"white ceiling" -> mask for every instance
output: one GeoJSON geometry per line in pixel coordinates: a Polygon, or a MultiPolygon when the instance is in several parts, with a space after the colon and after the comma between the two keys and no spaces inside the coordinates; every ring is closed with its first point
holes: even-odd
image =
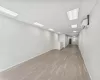
{"type": "MultiPolygon", "coordinates": [[[[66,33],[64,34],[72,35],[76,35],[76,33],[73,33],[73,30],[81,31],[79,30],[81,30],[80,26],[76,29],[72,29],[70,26],[70,25],[75,24],[77,23],[79,26],[80,20],[87,14],[88,14],[91,9],[91,6],[95,5],[93,1],[92,4],[87,8],[86,9],[86,4],[88,7],[87,1],[88,1],[89,4],[90,2],[90,0],[85,1],[86,0],[81,1],[83,0],[0,0],[0,6],[2,6],[13,11],[18,13],[20,15],[16,19],[27,23],[32,24],[35,22],[39,22],[39,23],[43,24],[45,29],[51,28],[55,30],[57,32],[66,33]],[[82,14],[79,14],[79,18],[78,20],[70,21],[69,20],[67,15],[67,11],[74,9],[76,8],[80,8],[80,13],[82,14]],[[84,5],[83,3],[84,2],[84,5]],[[84,11],[85,10],[87,11],[84,11]],[[83,11],[85,12],[82,12],[83,11]]],[[[92,0],[94,1],[96,0],[92,0]]]]}

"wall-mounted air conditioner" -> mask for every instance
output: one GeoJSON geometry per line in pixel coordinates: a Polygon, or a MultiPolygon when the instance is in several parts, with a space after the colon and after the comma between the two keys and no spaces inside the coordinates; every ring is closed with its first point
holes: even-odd
{"type": "Polygon", "coordinates": [[[90,15],[86,15],[88,16],[82,20],[81,26],[83,29],[88,27],[90,23],[90,22],[89,18],[90,20],[90,15]]]}

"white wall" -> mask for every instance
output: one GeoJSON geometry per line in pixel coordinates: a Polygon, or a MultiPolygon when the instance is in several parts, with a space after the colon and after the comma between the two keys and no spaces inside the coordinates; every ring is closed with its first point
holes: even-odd
{"type": "Polygon", "coordinates": [[[75,36],[71,38],[72,40],[72,44],[74,45],[78,45],[78,37],[75,36]]]}
{"type": "Polygon", "coordinates": [[[100,0],[99,0],[96,6],[93,10],[91,14],[90,15],[90,26],[89,24],[88,28],[84,29],[80,34],[79,39],[79,46],[84,60],[88,71],[91,77],[91,80],[100,80],[100,35],[99,37],[100,33],[100,0]]]}
{"type": "Polygon", "coordinates": [[[60,49],[65,48],[68,44],[68,36],[67,36],[64,34],[60,34],[59,37],[60,49]]]}
{"type": "Polygon", "coordinates": [[[65,35],[65,47],[67,47],[69,43],[68,37],[69,36],[65,35]]]}
{"type": "Polygon", "coordinates": [[[9,68],[22,62],[30,59],[45,52],[49,51],[53,49],[56,49],[57,46],[56,46],[58,39],[58,34],[54,33],[41,29],[40,28],[29,25],[15,20],[13,19],[8,18],[0,15],[0,71],[2,71],[9,68]]]}

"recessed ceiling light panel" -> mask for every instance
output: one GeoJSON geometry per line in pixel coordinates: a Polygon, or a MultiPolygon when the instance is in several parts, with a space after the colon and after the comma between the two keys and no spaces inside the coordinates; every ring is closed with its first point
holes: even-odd
{"type": "Polygon", "coordinates": [[[5,13],[3,14],[7,14],[14,17],[18,16],[18,14],[5,8],[1,6],[0,7],[0,12],[5,13]]]}
{"type": "Polygon", "coordinates": [[[78,18],[79,13],[78,15],[79,12],[79,8],[77,8],[75,9],[67,12],[67,13],[69,20],[79,19],[78,18]]]}
{"type": "Polygon", "coordinates": [[[55,30],[50,28],[47,30],[53,31],[55,30]]]}
{"type": "Polygon", "coordinates": [[[73,25],[70,26],[73,28],[77,28],[77,24],[73,25]]]}
{"type": "Polygon", "coordinates": [[[78,31],[72,31],[76,33],[78,31]]]}
{"type": "Polygon", "coordinates": [[[34,25],[36,25],[40,27],[41,27],[45,26],[37,22],[35,22],[34,25]]]}

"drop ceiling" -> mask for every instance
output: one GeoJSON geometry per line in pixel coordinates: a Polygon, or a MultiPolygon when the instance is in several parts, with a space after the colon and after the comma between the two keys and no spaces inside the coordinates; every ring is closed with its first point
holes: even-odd
{"type": "MultiPolygon", "coordinates": [[[[0,6],[2,6],[15,12],[19,14],[16,18],[17,20],[22,21],[26,23],[31,24],[34,26],[34,22],[37,22],[44,25],[43,27],[46,29],[50,29],[48,28],[54,29],[55,32],[59,32],[70,35],[77,35],[77,33],[73,33],[73,31],[80,31],[81,29],[79,25],[80,21],[79,21],[84,15],[82,14],[78,16],[80,16],[79,19],[71,21],[68,19],[67,12],[76,8],[81,8],[82,0],[0,0],[0,6]],[[75,29],[71,28],[71,25],[75,25],[73,24],[78,24],[78,28],[75,29]]],[[[90,9],[89,7],[88,11],[90,9]]]]}

